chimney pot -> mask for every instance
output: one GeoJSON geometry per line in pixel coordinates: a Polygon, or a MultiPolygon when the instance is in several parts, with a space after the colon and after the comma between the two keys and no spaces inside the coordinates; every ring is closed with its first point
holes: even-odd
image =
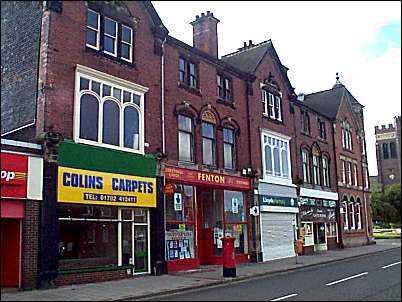
{"type": "Polygon", "coordinates": [[[201,17],[204,17],[205,15],[205,13],[201,13],[201,17]]]}
{"type": "Polygon", "coordinates": [[[207,16],[211,15],[210,14],[210,11],[207,11],[207,16]]]}
{"type": "Polygon", "coordinates": [[[242,42],[244,43],[244,47],[247,47],[247,42],[242,42]]]}
{"type": "Polygon", "coordinates": [[[249,46],[250,46],[254,45],[252,44],[252,40],[249,40],[249,46]]]}
{"type": "Polygon", "coordinates": [[[200,19],[199,18],[199,15],[196,15],[196,20],[200,19]]]}

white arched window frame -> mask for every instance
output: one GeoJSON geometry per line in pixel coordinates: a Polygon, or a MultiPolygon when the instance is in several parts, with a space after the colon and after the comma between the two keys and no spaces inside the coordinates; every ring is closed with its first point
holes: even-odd
{"type": "Polygon", "coordinates": [[[359,230],[362,229],[361,211],[360,204],[360,198],[357,198],[356,209],[357,225],[357,227],[359,230]]]}
{"type": "Polygon", "coordinates": [[[350,211],[350,217],[351,215],[350,222],[350,226],[352,230],[356,229],[355,216],[355,209],[354,200],[352,197],[350,203],[349,201],[350,211]]]}
{"type": "Polygon", "coordinates": [[[348,211],[348,204],[347,200],[344,199],[343,204],[342,202],[343,216],[343,226],[344,230],[348,230],[349,226],[348,211]]]}
{"type": "Polygon", "coordinates": [[[81,65],[76,65],[75,92],[74,121],[74,142],[104,147],[135,153],[144,154],[144,96],[148,88],[110,75],[81,65]],[[96,141],[80,138],[80,101],[82,96],[86,93],[96,97],[99,101],[98,124],[98,140],[96,141]],[[103,137],[103,103],[108,100],[118,103],[119,109],[119,146],[102,143],[103,137]],[[138,113],[139,120],[138,123],[138,149],[124,147],[124,110],[128,107],[133,107],[138,113]],[[80,90],[80,81],[81,77],[90,80],[90,84],[87,89],[80,90]],[[104,86],[110,86],[110,95],[102,97],[104,86]],[[94,82],[99,84],[99,94],[95,93],[92,86],[94,82]],[[125,95],[130,95],[127,102],[124,102],[125,95]],[[134,100],[137,96],[139,100],[134,100]]]}

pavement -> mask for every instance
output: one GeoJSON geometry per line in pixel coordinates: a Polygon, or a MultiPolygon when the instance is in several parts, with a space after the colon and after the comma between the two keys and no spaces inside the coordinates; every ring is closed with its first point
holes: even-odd
{"type": "Polygon", "coordinates": [[[378,239],[375,244],[328,251],[320,253],[264,262],[256,263],[239,264],[236,268],[237,276],[234,278],[222,278],[222,266],[203,266],[199,269],[190,271],[171,273],[159,276],[140,276],[127,279],[87,284],[66,286],[48,289],[11,292],[1,292],[1,301],[51,301],[55,300],[72,301],[102,301],[133,300],[154,297],[161,294],[175,293],[188,290],[201,288],[209,286],[241,281],[266,275],[291,271],[362,256],[374,253],[380,253],[384,251],[401,247],[401,239],[378,239]]]}

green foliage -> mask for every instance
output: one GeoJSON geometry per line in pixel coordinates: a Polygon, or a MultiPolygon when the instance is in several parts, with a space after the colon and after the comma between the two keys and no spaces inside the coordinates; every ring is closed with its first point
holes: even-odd
{"type": "Polygon", "coordinates": [[[387,186],[384,193],[373,192],[372,196],[372,200],[373,220],[387,224],[392,223],[400,224],[401,220],[401,188],[400,184],[394,184],[396,185],[387,186]]]}

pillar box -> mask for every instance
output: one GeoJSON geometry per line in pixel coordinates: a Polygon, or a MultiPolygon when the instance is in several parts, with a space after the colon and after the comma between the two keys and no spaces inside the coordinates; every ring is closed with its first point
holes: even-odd
{"type": "Polygon", "coordinates": [[[223,277],[236,277],[236,271],[235,254],[235,250],[234,245],[235,237],[224,237],[223,239],[222,237],[223,245],[223,277]]]}

